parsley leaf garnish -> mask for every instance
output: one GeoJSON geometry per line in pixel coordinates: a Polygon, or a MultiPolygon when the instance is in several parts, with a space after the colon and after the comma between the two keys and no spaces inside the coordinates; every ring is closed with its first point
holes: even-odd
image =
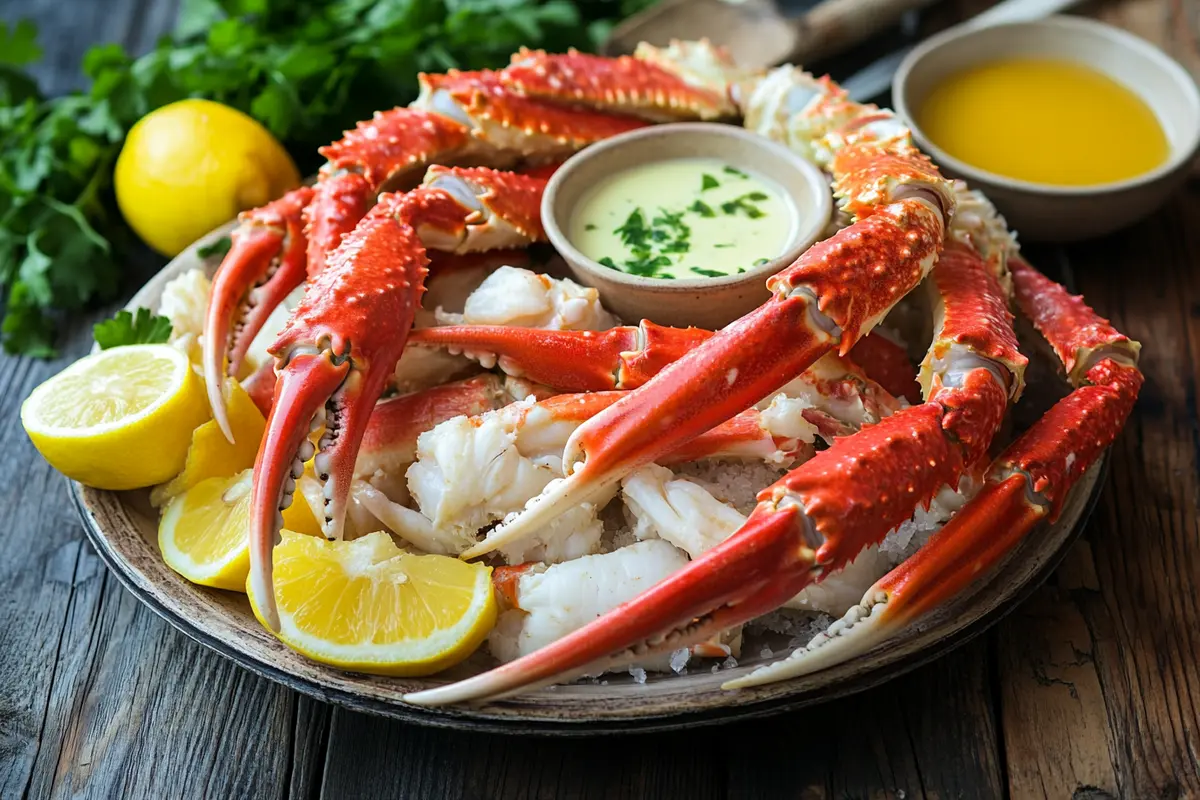
{"type": "Polygon", "coordinates": [[[731,166],[726,165],[723,169],[725,173],[733,175],[743,179],[748,179],[749,176],[744,172],[737,169],[731,166]]]}
{"type": "Polygon", "coordinates": [[[98,323],[93,326],[93,333],[95,340],[101,349],[133,344],[166,343],[172,332],[172,327],[168,318],[155,315],[147,308],[141,307],[136,310],[136,316],[127,310],[119,311],[112,319],[98,323]]]}
{"type": "Polygon", "coordinates": [[[705,173],[702,177],[702,184],[701,191],[705,191],[714,188],[716,188],[720,185],[716,178],[709,174],[705,173]]]}
{"type": "Polygon", "coordinates": [[[199,257],[203,259],[216,258],[222,258],[227,254],[231,247],[231,238],[228,236],[224,236],[205,246],[198,248],[196,252],[199,257]]]}
{"type": "Polygon", "coordinates": [[[708,204],[698,199],[687,209],[702,217],[709,218],[715,217],[716,213],[708,204]]]}
{"type": "Polygon", "coordinates": [[[702,268],[693,266],[689,268],[691,272],[707,277],[724,277],[727,273],[715,270],[702,268]]]}

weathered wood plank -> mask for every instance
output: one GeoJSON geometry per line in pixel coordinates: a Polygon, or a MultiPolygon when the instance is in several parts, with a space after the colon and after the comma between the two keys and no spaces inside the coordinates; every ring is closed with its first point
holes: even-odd
{"type": "Polygon", "coordinates": [[[1193,746],[1200,731],[1200,607],[1194,586],[1200,571],[1200,480],[1197,475],[1196,378],[1200,364],[1200,279],[1193,266],[1200,258],[1200,234],[1193,224],[1200,214],[1200,194],[1191,186],[1160,215],[1126,233],[1070,249],[1071,261],[1081,292],[1120,328],[1145,344],[1141,365],[1148,378],[1135,415],[1113,448],[1108,481],[1088,533],[1091,546],[1078,549],[1056,579],[1001,629],[1003,716],[1010,788],[1014,797],[1053,797],[1094,788],[1122,797],[1173,797],[1200,794],[1200,769],[1193,746]]]}

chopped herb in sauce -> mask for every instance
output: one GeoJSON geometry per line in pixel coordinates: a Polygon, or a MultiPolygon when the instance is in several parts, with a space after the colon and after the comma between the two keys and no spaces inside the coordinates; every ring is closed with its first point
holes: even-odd
{"type": "Polygon", "coordinates": [[[578,216],[572,221],[571,238],[579,249],[606,267],[636,275],[662,279],[722,277],[747,271],[745,265],[758,256],[774,257],[783,247],[792,224],[786,199],[768,181],[712,159],[682,158],[657,162],[605,178],[581,202],[578,216]]]}

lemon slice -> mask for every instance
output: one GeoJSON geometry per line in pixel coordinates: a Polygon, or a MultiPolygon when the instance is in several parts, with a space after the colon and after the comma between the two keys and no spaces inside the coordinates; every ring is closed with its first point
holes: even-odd
{"type": "Polygon", "coordinates": [[[95,488],[122,490],[149,486],[169,479],[183,468],[193,429],[209,418],[203,383],[193,371],[185,354],[167,344],[115,347],[81,359],[35,389],[21,407],[21,420],[33,443],[51,465],[69,477],[95,488]]]}
{"type": "Polygon", "coordinates": [[[211,420],[196,428],[192,434],[183,470],[166,484],[156,488],[151,494],[152,505],[159,506],[204,480],[214,477],[226,477],[253,466],[265,428],[264,417],[244,389],[236,381],[226,381],[226,401],[234,444],[228,441],[215,421],[211,420]]]}
{"type": "MultiPolygon", "coordinates": [[[[249,508],[254,470],[247,469],[234,476],[209,478],[201,481],[168,503],[159,526],[159,546],[165,562],[174,570],[194,583],[211,587],[244,592],[249,569],[249,508]]],[[[284,512],[284,526],[291,530],[301,530],[304,534],[319,535],[319,529],[306,501],[297,497],[290,508],[284,512]]]]}
{"type": "MultiPolygon", "coordinates": [[[[281,620],[279,638],[292,648],[314,660],[348,670],[400,676],[427,675],[460,662],[477,648],[494,624],[497,611],[491,584],[491,568],[446,556],[408,554],[399,549],[386,533],[376,532],[351,541],[332,541],[285,532],[274,552],[275,594],[281,620]]],[[[262,620],[253,588],[249,595],[254,612],[262,620]]]]}

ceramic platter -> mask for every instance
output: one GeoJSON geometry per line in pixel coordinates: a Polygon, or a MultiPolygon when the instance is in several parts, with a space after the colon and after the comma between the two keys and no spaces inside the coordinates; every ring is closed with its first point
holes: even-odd
{"type": "MultiPolygon", "coordinates": [[[[310,661],[281,644],[256,622],[244,595],[193,585],[166,567],[156,543],[157,515],[148,503],[148,492],[108,492],[74,484],[72,494],[92,543],[107,565],[136,597],[186,635],[257,674],[317,698],[359,710],[423,724],[453,728],[565,735],[586,735],[681,728],[767,715],[826,701],[878,685],[950,651],[983,632],[1045,580],[1063,556],[1093,505],[1103,465],[1098,463],[1076,486],[1056,523],[1042,525],[1026,538],[1007,562],[962,597],[920,619],[892,641],[855,660],[815,674],[762,687],[733,691],[720,690],[720,683],[789,652],[780,641],[748,639],[737,667],[713,673],[706,666],[682,675],[651,675],[643,685],[623,673],[606,676],[607,684],[589,682],[553,687],[480,707],[425,709],[402,703],[403,693],[430,687],[486,669],[490,662],[484,653],[453,669],[431,678],[388,678],[350,673],[310,661]],[[755,657],[766,645],[775,651],[771,660],[755,657]]],[[[194,250],[225,233],[228,228],[214,232],[175,259],[141,289],[129,305],[156,308],[164,284],[186,270],[205,265],[194,250]]],[[[1060,392],[1050,369],[1038,369],[1030,394],[1060,392]]]]}

